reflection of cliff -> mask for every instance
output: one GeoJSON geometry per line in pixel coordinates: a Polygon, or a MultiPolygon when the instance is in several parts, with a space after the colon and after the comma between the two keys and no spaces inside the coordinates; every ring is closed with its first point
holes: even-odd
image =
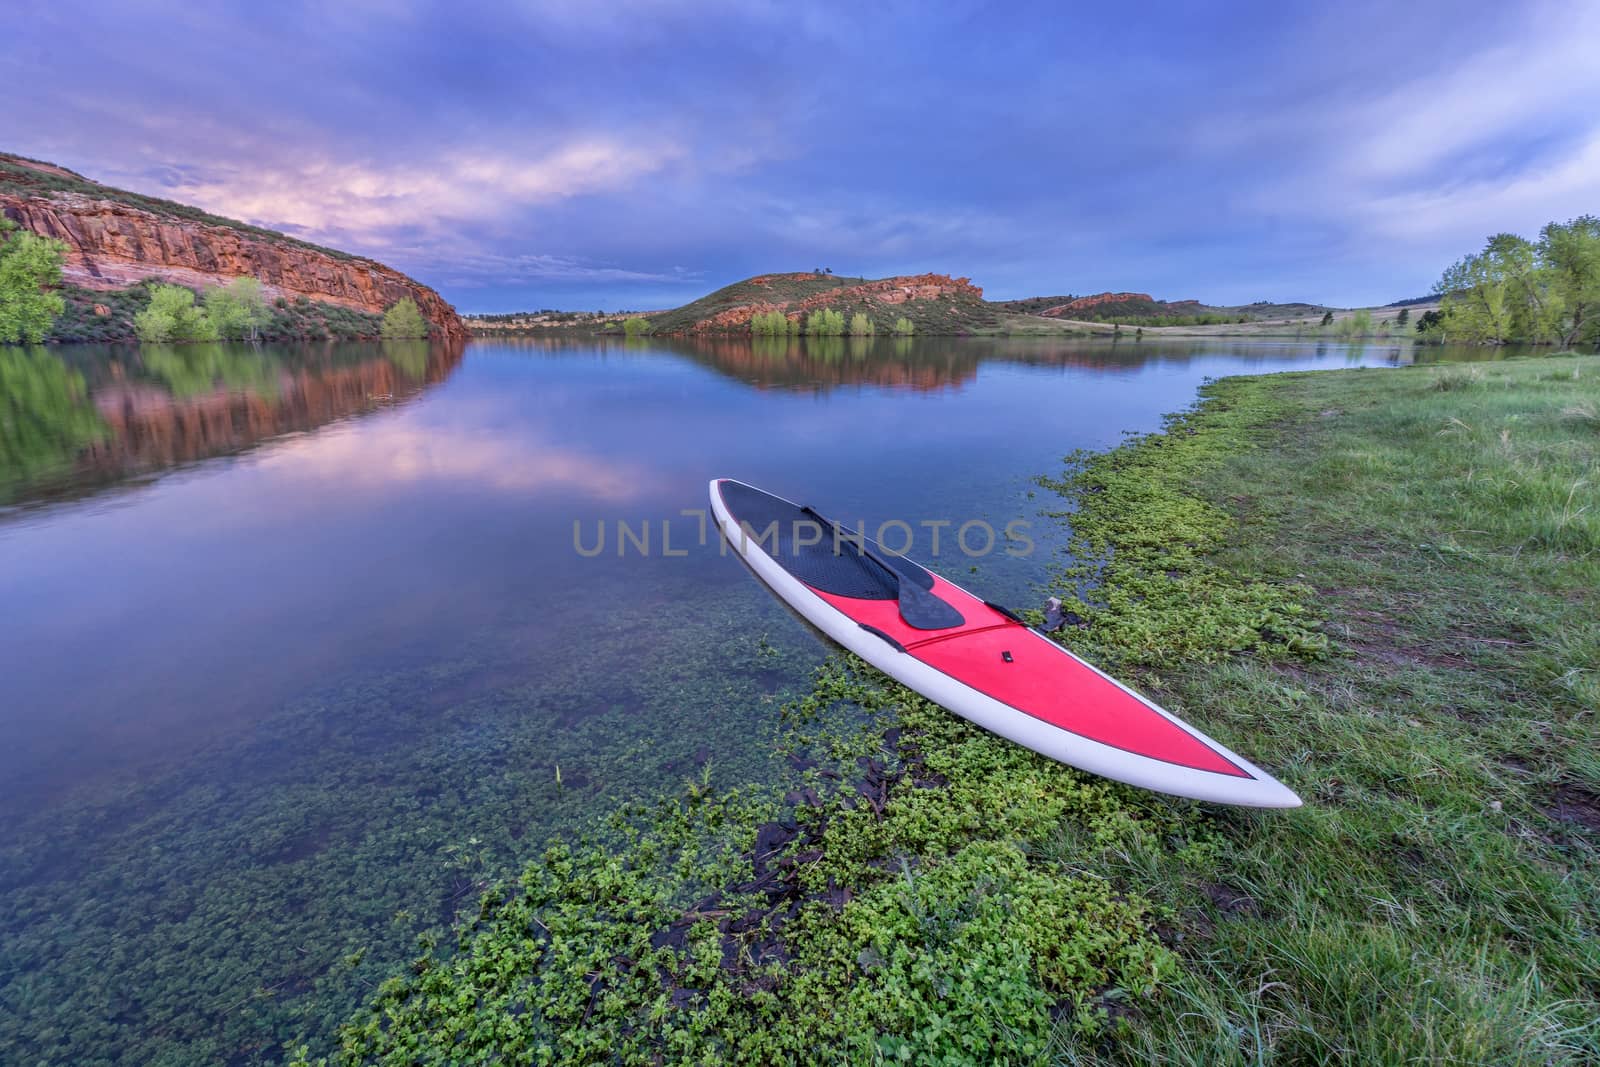
{"type": "Polygon", "coordinates": [[[79,442],[58,469],[28,485],[32,471],[6,471],[23,496],[46,496],[248,449],[281,434],[311,430],[336,420],[388,407],[416,395],[451,374],[462,358],[464,345],[429,345],[425,342],[386,342],[359,346],[345,345],[312,351],[238,346],[196,345],[129,353],[131,365],[99,356],[89,369],[89,415],[101,429],[91,441],[79,442]]]}
{"type": "MultiPolygon", "coordinates": [[[[928,392],[959,388],[976,379],[982,364],[993,363],[1117,372],[1130,371],[1149,363],[1185,363],[1198,356],[1220,354],[1238,347],[1210,341],[1179,345],[1068,341],[1043,339],[920,337],[906,338],[750,338],[705,336],[657,339],[633,343],[643,348],[675,352],[755,387],[822,393],[836,387],[858,385],[928,392]]],[[[1258,348],[1252,354],[1263,356],[1265,351],[1258,348]]]]}

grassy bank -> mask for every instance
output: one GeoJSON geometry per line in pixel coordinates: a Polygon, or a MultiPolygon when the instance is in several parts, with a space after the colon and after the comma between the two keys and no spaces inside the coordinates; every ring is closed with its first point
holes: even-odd
{"type": "Polygon", "coordinates": [[[1296,813],[1252,813],[1174,801],[1084,776],[988,736],[852,663],[832,662],[788,715],[793,781],[776,791],[719,792],[701,781],[618,820],[610,840],[552,849],[488,897],[446,946],[425,937],[409,970],[390,979],[328,1057],[334,1063],[559,1062],[1143,1062],[1580,1063],[1600,1055],[1600,939],[1595,938],[1600,799],[1595,713],[1600,702],[1600,359],[1570,358],[1452,367],[1235,378],[1211,385],[1197,410],[1110,453],[1077,457],[1050,485],[1070,501],[1078,565],[1059,578],[1083,623],[1063,638],[1279,775],[1308,800],[1296,813]]]}

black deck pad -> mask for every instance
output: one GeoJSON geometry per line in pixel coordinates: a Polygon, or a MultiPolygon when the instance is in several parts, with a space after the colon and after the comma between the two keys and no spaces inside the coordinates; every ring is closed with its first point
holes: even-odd
{"type": "MultiPolygon", "coordinates": [[[[822,520],[818,544],[799,543],[816,537],[818,519],[798,506],[742,483],[720,482],[721,497],[736,522],[749,531],[747,536],[798,580],[824,593],[862,599],[899,600],[898,584],[874,562],[862,555],[855,542],[855,529],[843,523],[836,554],[834,531],[830,520],[822,520]]],[[[934,581],[931,573],[908,559],[888,553],[869,538],[865,538],[868,547],[905,578],[923,590],[933,589],[934,581]]]]}

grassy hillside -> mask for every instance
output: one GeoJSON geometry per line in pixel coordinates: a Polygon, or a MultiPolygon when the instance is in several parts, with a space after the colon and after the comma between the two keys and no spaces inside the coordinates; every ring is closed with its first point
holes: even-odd
{"type": "Polygon", "coordinates": [[[1101,294],[1097,296],[1042,296],[995,303],[995,307],[1018,314],[1050,316],[1079,321],[1141,326],[1180,326],[1213,325],[1299,318],[1320,318],[1328,308],[1316,304],[1257,302],[1247,305],[1227,306],[1205,305],[1196,300],[1167,301],[1154,299],[1145,294],[1101,294]]]}

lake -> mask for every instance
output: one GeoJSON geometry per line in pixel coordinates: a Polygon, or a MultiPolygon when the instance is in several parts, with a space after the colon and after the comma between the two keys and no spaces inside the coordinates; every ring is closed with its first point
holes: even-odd
{"type": "Polygon", "coordinates": [[[709,478],[738,476],[851,523],[904,522],[915,554],[992,600],[1035,607],[1064,537],[1034,479],[1076,448],[1102,449],[1188,405],[1207,376],[1409,362],[1410,347],[1191,340],[1182,344],[953,339],[750,341],[479,340],[456,352],[420,344],[0,348],[0,729],[0,1063],[272,1062],[295,1036],[321,1040],[414,951],[414,941],[550,840],[696,775],[731,784],[767,777],[782,704],[826,651],[702,531],[709,478]],[[968,549],[1015,521],[1031,540],[961,552],[952,535],[972,523],[968,549]]]}

